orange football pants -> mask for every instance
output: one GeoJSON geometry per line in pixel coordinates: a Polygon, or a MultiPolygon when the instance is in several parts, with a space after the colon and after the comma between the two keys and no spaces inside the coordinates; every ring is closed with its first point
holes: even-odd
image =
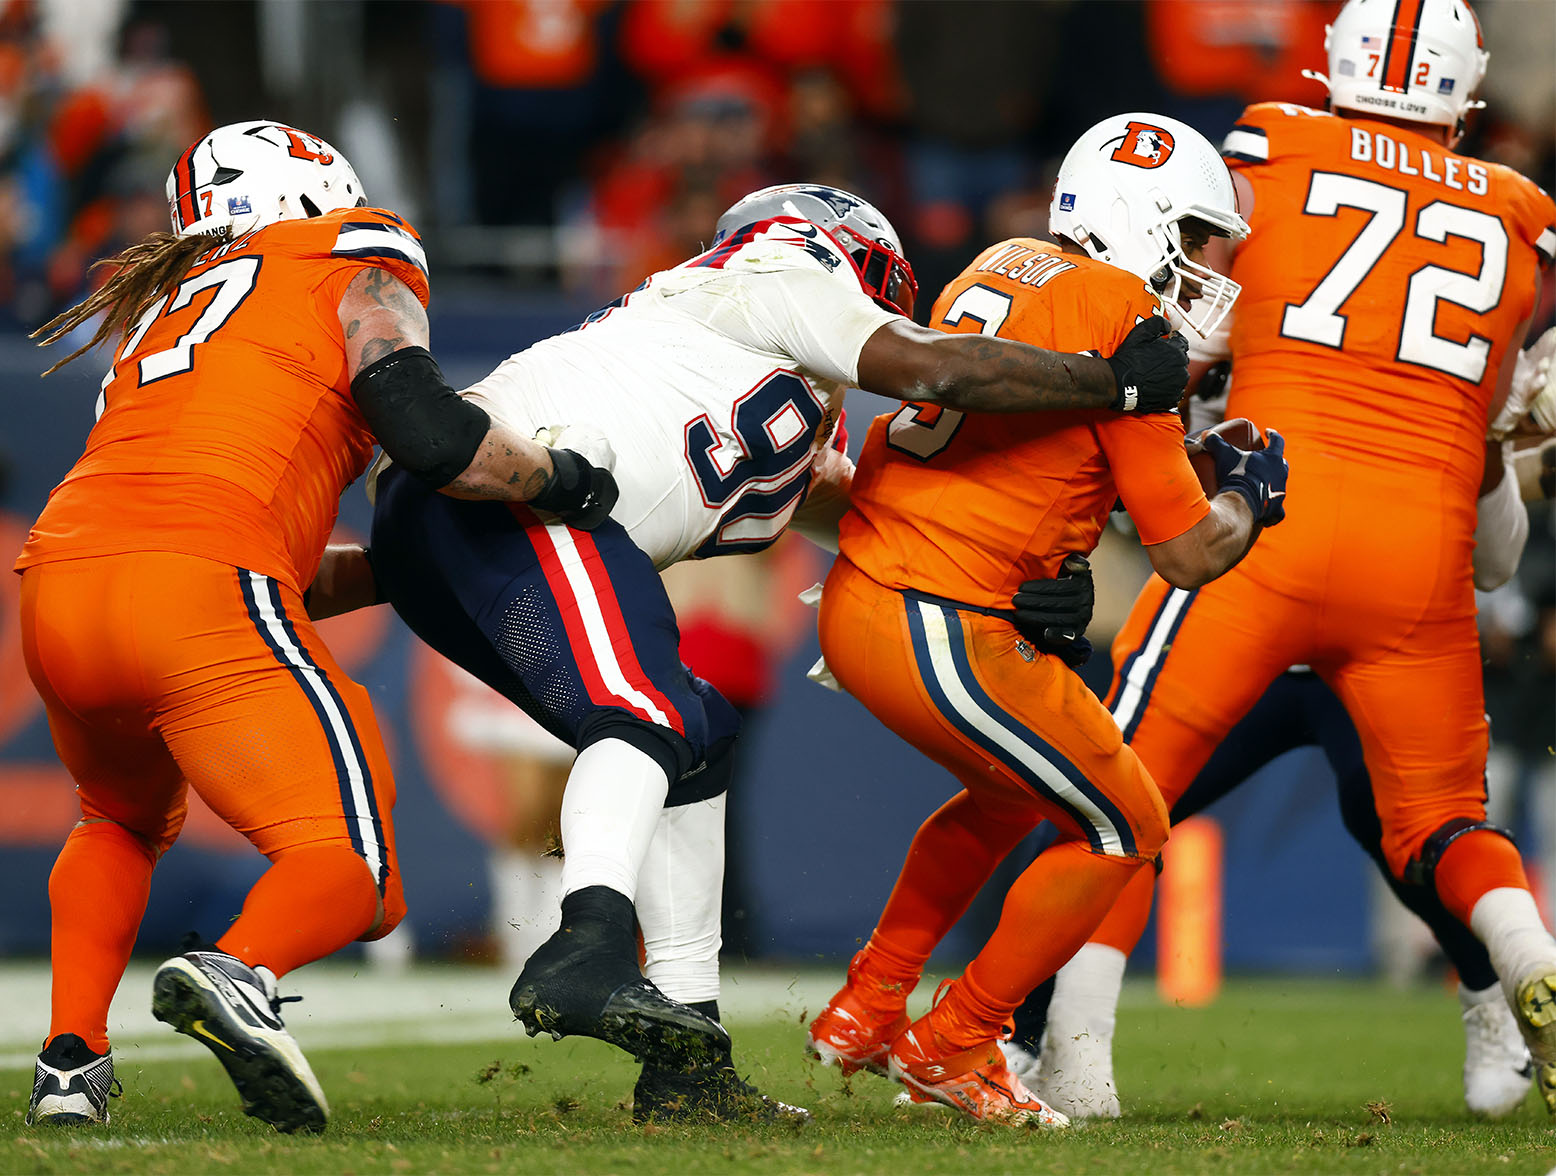
{"type": "MultiPolygon", "coordinates": [[[[1126,739],[1150,770],[1169,808],[1182,795],[1215,748],[1279,675],[1293,665],[1310,665],[1342,700],[1359,733],[1377,802],[1386,859],[1397,876],[1434,831],[1456,817],[1484,820],[1484,772],[1489,734],[1483,706],[1480,652],[1473,614],[1455,616],[1429,599],[1446,562],[1434,548],[1383,554],[1338,550],[1325,576],[1312,576],[1312,591],[1300,594],[1274,585],[1260,571],[1282,558],[1286,524],[1263,536],[1245,564],[1196,591],[1176,590],[1154,575],[1143,589],[1113,646],[1115,676],[1108,703],[1126,739]]],[[[1468,584],[1467,552],[1457,572],[1468,584]]]]}
{"type": "Polygon", "coordinates": [[[889,728],[952,774],[963,786],[918,831],[860,965],[905,995],[916,982],[930,954],[1016,843],[1046,817],[1061,827],[1063,843],[1031,865],[1013,885],[997,927],[950,995],[969,1040],[991,1037],[1028,991],[1059,968],[1097,927],[1130,878],[1156,856],[1167,834],[1167,811],[1152,782],[1098,700],[1060,660],[1027,647],[1009,621],[884,587],[839,556],[826,582],[819,621],[822,650],[838,681],[889,728]]]}
{"type": "Polygon", "coordinates": [[[201,558],[155,551],[33,565],[21,577],[21,615],[25,665],[45,704],[57,754],[76,781],[84,826],[109,821],[132,833],[153,861],[176,840],[186,815],[188,787],[272,862],[296,851],[345,846],[363,860],[377,886],[383,919],[364,923],[357,934],[387,935],[405,910],[390,813],[395,795],[392,773],[366,691],[342,672],[310,623],[298,593],[273,579],[201,558]]]}

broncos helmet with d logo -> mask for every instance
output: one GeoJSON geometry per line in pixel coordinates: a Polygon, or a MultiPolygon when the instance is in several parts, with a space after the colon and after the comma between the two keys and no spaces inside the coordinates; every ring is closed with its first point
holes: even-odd
{"type": "Polygon", "coordinates": [[[174,234],[182,237],[197,234],[238,236],[277,221],[318,216],[326,212],[366,205],[361,183],[347,159],[322,139],[282,123],[261,120],[224,125],[198,140],[181,155],[167,178],[166,191],[174,234]]]}

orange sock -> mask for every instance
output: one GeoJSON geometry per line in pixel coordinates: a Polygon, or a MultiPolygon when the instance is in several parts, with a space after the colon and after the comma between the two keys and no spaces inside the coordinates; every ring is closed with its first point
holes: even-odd
{"type": "Polygon", "coordinates": [[[1034,808],[1030,821],[992,817],[977,806],[965,790],[939,808],[919,829],[910,847],[901,872],[871,940],[872,948],[883,944],[901,964],[921,969],[938,943],[961,916],[997,866],[1041,818],[1034,808]]]}
{"type": "Polygon", "coordinates": [[[1011,887],[995,932],[965,972],[980,993],[1008,1010],[989,1026],[994,1031],[1037,985],[1053,974],[1089,939],[1132,876],[1151,868],[1149,863],[1130,858],[1108,857],[1091,853],[1082,841],[1060,843],[1039,856],[1011,887]]]}
{"type": "Polygon", "coordinates": [[[326,845],[297,849],[278,855],[247,896],[241,915],[218,941],[216,946],[252,966],[265,966],[278,976],[328,955],[367,932],[378,917],[379,897],[375,882],[363,858],[346,846],[326,845]]]}
{"type": "Polygon", "coordinates": [[[49,886],[52,926],[52,1004],[49,1040],[65,1032],[79,1035],[93,1051],[101,1053],[109,1048],[106,1021],[110,1003],[130,956],[149,895],[149,884],[155,861],[148,848],[123,826],[105,820],[77,825],[70,834],[51,872],[49,886]]]}
{"type": "Polygon", "coordinates": [[[1529,886],[1521,857],[1515,845],[1503,836],[1484,830],[1476,830],[1463,835],[1452,842],[1439,860],[1434,873],[1436,891],[1447,910],[1468,927],[1475,903],[1490,890],[1507,887],[1529,890],[1529,886]]]}
{"type": "Polygon", "coordinates": [[[1138,870],[1128,881],[1097,929],[1092,933],[1088,941],[1113,947],[1127,956],[1131,954],[1143,934],[1151,912],[1157,873],[1153,865],[1138,870]]]}

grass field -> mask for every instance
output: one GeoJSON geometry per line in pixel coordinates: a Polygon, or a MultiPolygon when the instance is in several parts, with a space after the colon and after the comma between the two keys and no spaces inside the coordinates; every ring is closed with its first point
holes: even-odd
{"type": "MultiPolygon", "coordinates": [[[[948,1113],[897,1111],[891,1083],[868,1076],[845,1082],[801,1057],[801,1017],[819,1008],[837,975],[736,974],[725,999],[741,1065],[764,1090],[810,1107],[816,1119],[806,1127],[632,1127],[628,1106],[635,1067],[611,1048],[589,1041],[530,1041],[500,1017],[504,979],[492,971],[422,969],[399,981],[336,969],[302,984],[315,1013],[292,1020],[332,1103],[333,1121],[323,1137],[283,1137],[243,1115],[216,1061],[135,1012],[115,1019],[117,1072],[126,1087],[109,1128],[67,1133],[23,1126],[31,1065],[16,1038],[24,1011],[36,1021],[47,1006],[34,1003],[46,979],[36,970],[0,989],[0,1066],[0,1172],[175,1173],[194,1171],[333,1173],[810,1173],[1547,1173],[1556,1167],[1556,1129],[1533,1096],[1510,1121],[1483,1124],[1463,1111],[1459,1086],[1461,1041],[1453,997],[1433,991],[1399,992],[1367,984],[1266,980],[1231,983],[1214,1008],[1164,1009],[1144,986],[1127,990],[1116,1063],[1127,1118],[1057,1133],[982,1127],[948,1113]]],[[[123,991],[140,993],[145,976],[135,974],[123,991]]]]}

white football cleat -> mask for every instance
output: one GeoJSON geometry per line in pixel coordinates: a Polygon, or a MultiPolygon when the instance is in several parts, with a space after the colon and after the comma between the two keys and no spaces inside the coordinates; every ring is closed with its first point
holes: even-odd
{"type": "Polygon", "coordinates": [[[1459,984],[1458,991],[1465,1037],[1465,1058],[1463,1070],[1464,1097],[1468,1109],[1479,1115],[1495,1118],[1511,1113],[1527,1096],[1533,1074],[1533,1063],[1514,1016],[1498,984],[1476,993],[1459,984]]]}
{"type": "Polygon", "coordinates": [[[35,1065],[35,1082],[25,1119],[27,1125],[73,1126],[109,1123],[107,1100],[122,1093],[122,1087],[114,1078],[111,1050],[99,1055],[93,1052],[80,1037],[74,1034],[61,1034],[53,1039],[39,1055],[35,1065]]]}
{"type": "Polygon", "coordinates": [[[235,957],[212,947],[187,952],[164,962],[153,977],[153,1016],[207,1046],[222,1064],[241,1096],[244,1112],[286,1132],[323,1130],[329,1114],[326,1098],[305,1057],[280,1020],[275,976],[266,967],[254,968],[235,957]]]}
{"type": "Polygon", "coordinates": [[[1044,1035],[1039,1074],[1034,1088],[1048,1104],[1072,1120],[1092,1118],[1120,1118],[1121,1108],[1114,1078],[1112,1051],[1112,1034],[1057,1022],[1050,1011],[1050,1020],[1044,1035]]]}

